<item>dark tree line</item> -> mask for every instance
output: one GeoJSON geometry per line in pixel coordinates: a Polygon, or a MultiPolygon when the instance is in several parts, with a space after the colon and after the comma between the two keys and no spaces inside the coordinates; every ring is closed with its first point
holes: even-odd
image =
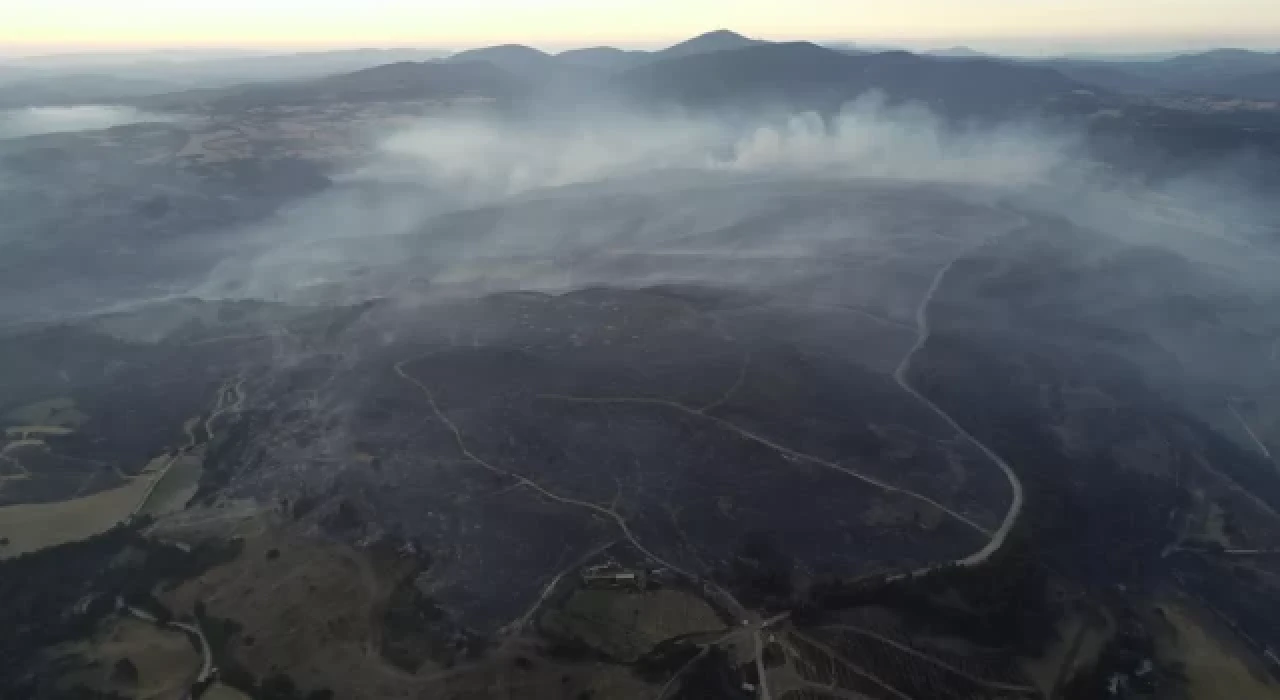
{"type": "Polygon", "coordinates": [[[143,518],[79,542],[70,543],[0,561],[0,649],[0,697],[29,698],[57,697],[52,683],[55,673],[40,654],[51,646],[88,637],[105,618],[115,612],[118,599],[153,612],[163,618],[168,614],[150,593],[158,585],[194,576],[236,554],[234,547],[211,546],[198,547],[189,552],[146,539],[138,532],[149,523],[143,518]]]}

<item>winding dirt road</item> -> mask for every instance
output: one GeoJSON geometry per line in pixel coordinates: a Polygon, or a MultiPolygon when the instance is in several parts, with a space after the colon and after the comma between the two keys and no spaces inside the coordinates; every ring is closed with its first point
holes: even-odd
{"type": "MultiPolygon", "coordinates": [[[[175,620],[168,622],[165,626],[185,632],[197,638],[200,643],[200,648],[202,659],[202,664],[195,681],[195,686],[207,681],[214,672],[214,662],[210,644],[200,625],[181,622],[175,620]]],[[[132,606],[125,605],[118,599],[117,604],[122,606],[129,614],[139,619],[157,625],[161,624],[155,616],[148,612],[132,606]]]]}
{"type": "MultiPolygon", "coordinates": [[[[955,263],[955,258],[938,270],[916,310],[916,341],[897,367],[893,376],[898,386],[939,417],[958,434],[980,451],[1003,472],[1010,486],[1012,495],[1010,505],[998,529],[993,532],[966,516],[922,494],[889,484],[840,464],[791,449],[730,422],[707,413],[706,409],[693,408],[674,401],[645,397],[585,397],[543,393],[537,398],[578,403],[611,404],[637,404],[662,406],[713,422],[743,438],[768,447],[787,457],[823,466],[840,472],[888,492],[905,496],[926,504],[987,536],[989,541],[979,550],[961,559],[931,566],[890,577],[891,581],[914,575],[920,575],[948,566],[972,567],[984,563],[1002,547],[1021,514],[1024,504],[1024,491],[1022,483],[1010,465],[993,450],[964,428],[945,411],[911,385],[908,378],[915,358],[928,342],[932,332],[929,315],[929,308],[946,275],[955,263]]],[[[610,512],[597,506],[590,507],[610,512]]]]}
{"type": "MultiPolygon", "coordinates": [[[[610,398],[540,395],[541,399],[600,404],[619,403],[659,405],[711,421],[743,438],[766,446],[789,458],[811,462],[836,470],[889,492],[897,493],[928,504],[989,537],[987,544],[978,551],[961,559],[894,576],[888,580],[923,574],[947,566],[973,567],[986,562],[1002,547],[1021,514],[1024,504],[1024,487],[1012,467],[993,450],[964,428],[944,410],[913,387],[908,378],[915,358],[927,344],[931,335],[929,308],[946,275],[955,263],[955,258],[938,270],[916,311],[916,341],[892,374],[899,387],[930,410],[1001,469],[1012,490],[1011,503],[998,529],[994,533],[969,518],[921,494],[889,484],[839,464],[793,450],[707,412],[729,398],[743,381],[749,358],[745,358],[738,378],[722,399],[702,408],[693,408],[673,401],[638,397],[610,398]]],[[[613,508],[556,494],[525,476],[498,467],[481,458],[469,449],[460,430],[439,406],[431,389],[404,369],[407,364],[428,357],[424,356],[396,363],[393,370],[401,379],[416,386],[425,397],[434,415],[452,434],[459,450],[466,459],[493,473],[513,480],[552,501],[586,509],[613,522],[625,538],[642,554],[653,562],[702,585],[732,606],[734,615],[747,622],[747,627],[737,629],[751,632],[756,646],[756,662],[761,680],[760,697],[770,698],[766,671],[763,667],[761,629],[766,623],[751,624],[748,618],[755,618],[729,593],[657,556],[637,539],[626,520],[613,508]]],[[[1006,686],[1005,690],[1025,690],[1020,687],[1006,686]]],[[[900,697],[900,690],[886,688],[900,697]]],[[[530,615],[516,622],[521,626],[530,615]]],[[[669,682],[658,697],[665,695],[669,682]]]]}
{"type": "Polygon", "coordinates": [[[640,397],[603,398],[570,396],[555,394],[541,394],[536,398],[574,403],[599,404],[632,404],[661,406],[682,412],[691,416],[702,418],[738,435],[743,438],[769,448],[786,457],[815,464],[838,471],[885,491],[905,496],[929,505],[985,535],[992,535],[990,531],[969,518],[920,493],[892,485],[846,466],[784,446],[728,421],[673,401],[640,397]]]}
{"type": "MultiPolygon", "coordinates": [[[[945,276],[959,258],[949,262],[936,273],[928,290],[917,309],[916,320],[918,337],[916,343],[903,359],[894,373],[894,379],[900,387],[941,418],[954,430],[973,445],[1002,470],[1012,489],[1012,501],[1000,526],[992,535],[986,546],[968,557],[955,561],[953,565],[968,567],[976,566],[988,560],[1004,543],[1020,516],[1024,505],[1024,493],[1022,484],[1015,472],[1005,460],[965,429],[945,411],[913,387],[908,378],[915,356],[926,346],[931,334],[931,329],[928,309],[945,276]]],[[[913,573],[919,575],[940,567],[936,566],[923,569],[913,573]]]]}

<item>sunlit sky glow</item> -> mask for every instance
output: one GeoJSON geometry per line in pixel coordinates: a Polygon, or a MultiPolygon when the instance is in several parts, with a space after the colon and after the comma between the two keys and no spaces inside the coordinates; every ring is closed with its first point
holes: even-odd
{"type": "Polygon", "coordinates": [[[0,50],[6,53],[203,46],[261,48],[367,46],[428,46],[452,49],[512,41],[548,48],[603,44],[653,46],[723,26],[760,38],[932,43],[938,46],[961,43],[978,46],[1020,45],[1035,51],[1038,42],[1051,46],[1104,47],[1119,49],[1221,45],[1264,47],[1280,45],[1280,0],[292,0],[0,0],[0,50]]]}

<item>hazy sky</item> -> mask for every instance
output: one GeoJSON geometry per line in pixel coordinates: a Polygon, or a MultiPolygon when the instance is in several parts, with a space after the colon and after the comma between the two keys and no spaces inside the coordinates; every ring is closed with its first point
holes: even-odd
{"type": "Polygon", "coordinates": [[[912,39],[938,43],[1000,44],[1016,40],[1034,50],[1036,40],[1120,48],[1212,44],[1262,46],[1280,44],[1280,0],[109,0],[0,0],[0,49],[13,54],[48,49],[129,47],[222,46],[256,47],[385,45],[461,47],[508,41],[544,46],[586,45],[600,43],[655,44],[723,26],[765,39],[801,38],[879,41],[912,39]]]}

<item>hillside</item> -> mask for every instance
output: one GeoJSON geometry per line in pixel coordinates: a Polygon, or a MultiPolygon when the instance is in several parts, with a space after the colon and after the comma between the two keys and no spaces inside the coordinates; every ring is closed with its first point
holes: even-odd
{"type": "Polygon", "coordinates": [[[463,51],[449,58],[447,64],[461,64],[477,62],[486,62],[512,74],[526,77],[543,74],[554,67],[556,62],[553,56],[528,46],[510,44],[463,51]]]}
{"type": "Polygon", "coordinates": [[[1223,49],[1201,53],[1184,55],[1157,61],[1116,61],[1061,59],[1036,62],[1040,66],[1051,68],[1081,82],[1111,90],[1141,94],[1180,92],[1223,95],[1259,99],[1274,99],[1280,92],[1280,54],[1231,49],[1223,49]]]}
{"type": "Polygon", "coordinates": [[[722,29],[706,33],[682,42],[655,53],[654,58],[661,60],[679,58],[722,51],[727,51],[746,48],[767,43],[762,41],[746,37],[731,31],[722,29]]]}
{"type": "Polygon", "coordinates": [[[507,98],[520,94],[523,89],[523,81],[489,62],[472,61],[468,62],[399,62],[309,81],[272,84],[250,84],[210,90],[194,90],[149,97],[140,101],[141,106],[154,109],[242,109],[266,106],[316,105],[329,103],[445,99],[464,97],[507,98]]]}
{"type": "Polygon", "coordinates": [[[565,51],[556,55],[555,59],[561,64],[601,70],[616,71],[632,67],[651,60],[652,53],[644,51],[631,51],[610,47],[592,47],[565,51]]]}
{"type": "Polygon", "coordinates": [[[892,99],[922,101],[951,116],[979,116],[1037,107],[1051,98],[1082,89],[1082,85],[1050,69],[982,59],[938,59],[897,52],[854,56],[808,43],[767,44],[665,60],[626,72],[618,81],[640,99],[673,102],[687,106],[710,107],[768,104],[817,109],[832,109],[870,90],[881,89],[892,99]]]}
{"type": "Polygon", "coordinates": [[[510,44],[463,51],[451,57],[448,62],[486,61],[515,75],[530,78],[582,78],[607,73],[613,73],[658,61],[744,48],[764,43],[727,30],[717,30],[690,39],[658,51],[628,50],[605,46],[569,50],[552,55],[527,46],[510,44]]]}
{"type": "Polygon", "coordinates": [[[1264,72],[1240,76],[1205,84],[1204,90],[1223,95],[1260,100],[1280,100],[1280,68],[1264,72]]]}
{"type": "Polygon", "coordinates": [[[51,77],[39,76],[0,84],[0,108],[14,108],[30,106],[49,106],[94,103],[113,103],[122,99],[168,91],[175,89],[175,84],[154,80],[136,79],[100,74],[85,73],[51,77]]]}

